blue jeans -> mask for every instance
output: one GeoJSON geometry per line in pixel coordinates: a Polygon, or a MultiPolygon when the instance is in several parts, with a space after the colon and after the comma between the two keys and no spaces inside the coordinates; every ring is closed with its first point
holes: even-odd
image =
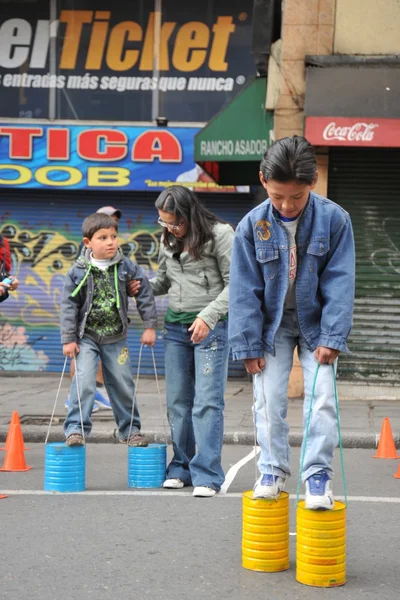
{"type": "MultiPolygon", "coordinates": [[[[295,310],[286,310],[275,339],[275,356],[265,353],[266,366],[263,372],[254,376],[254,384],[255,404],[253,408],[258,440],[261,450],[258,467],[261,474],[272,473],[286,477],[291,475],[290,467],[289,426],[286,420],[288,403],[287,391],[290,372],[292,367],[294,349],[297,344],[299,359],[303,370],[305,394],[303,406],[303,429],[305,434],[314,379],[318,363],[311,351],[307,347],[300,333],[295,310]]],[[[332,365],[321,365],[319,369],[312,408],[311,418],[305,451],[303,470],[301,477],[303,482],[312,475],[322,469],[333,475],[332,464],[334,449],[338,442],[337,418],[332,365]]]]}
{"type": "Polygon", "coordinates": [[[193,344],[190,339],[189,325],[165,323],[165,358],[167,410],[171,433],[174,455],[167,469],[167,478],[179,478],[185,485],[206,486],[219,491],[224,480],[224,474],[221,464],[221,455],[223,440],[223,422],[224,394],[227,375],[229,348],[227,338],[227,322],[218,322],[214,330],[210,332],[206,339],[198,344],[193,344]]]}
{"type": "MultiPolygon", "coordinates": [[[[86,437],[91,432],[92,424],[90,417],[92,412],[96,390],[96,375],[99,359],[101,359],[105,384],[109,397],[120,438],[127,439],[129,433],[135,388],[132,376],[130,360],[126,338],[111,344],[100,345],[85,335],[79,342],[80,351],[76,358],[76,373],[71,384],[69,408],[67,417],[64,423],[64,432],[67,437],[73,433],[82,433],[77,391],[77,376],[78,381],[82,412],[84,433],[86,437]]],[[[135,401],[132,431],[140,431],[140,419],[138,409],[135,401]]]]}

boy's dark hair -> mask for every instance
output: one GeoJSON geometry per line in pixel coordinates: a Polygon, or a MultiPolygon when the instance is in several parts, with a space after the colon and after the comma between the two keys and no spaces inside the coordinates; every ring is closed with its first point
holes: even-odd
{"type": "MultiPolygon", "coordinates": [[[[222,222],[218,217],[211,212],[200,202],[195,193],[183,186],[178,185],[169,187],[160,194],[157,199],[155,205],[157,209],[175,215],[177,219],[181,218],[189,224],[189,231],[185,239],[185,244],[190,255],[197,260],[199,259],[204,246],[209,241],[214,239],[213,228],[217,222],[222,222]]],[[[163,237],[164,245],[168,246],[172,240],[179,252],[179,247],[184,245],[165,229],[163,237]]]]}
{"type": "Polygon", "coordinates": [[[282,183],[292,181],[296,181],[310,185],[315,181],[317,168],[316,154],[315,149],[306,138],[299,136],[287,137],[277,140],[265,153],[260,164],[260,170],[266,182],[272,179],[282,183]]]}
{"type": "Polygon", "coordinates": [[[87,238],[90,240],[97,231],[103,228],[106,229],[114,228],[118,233],[118,225],[113,219],[113,218],[103,213],[93,213],[86,218],[83,222],[82,227],[82,231],[83,237],[87,238]]]}

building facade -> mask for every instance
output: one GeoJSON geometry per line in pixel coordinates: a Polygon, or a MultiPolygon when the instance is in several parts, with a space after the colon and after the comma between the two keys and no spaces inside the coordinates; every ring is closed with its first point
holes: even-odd
{"type": "MultiPolygon", "coordinates": [[[[2,5],[0,28],[0,231],[10,242],[14,274],[20,279],[20,287],[0,308],[0,371],[60,371],[64,362],[59,333],[59,304],[65,275],[76,258],[81,239],[81,223],[85,217],[102,206],[111,205],[121,209],[120,243],[125,255],[137,261],[151,278],[156,272],[161,231],[154,203],[159,192],[177,181],[199,192],[208,207],[234,226],[253,204],[249,188],[228,184],[220,186],[194,162],[194,135],[253,79],[257,72],[251,52],[253,0],[210,0],[183,5],[171,0],[142,0],[128,4],[119,0],[82,0],[72,3],[55,0],[16,0],[2,5]]],[[[133,309],[129,340],[133,362],[137,361],[142,325],[133,309]]],[[[159,372],[163,372],[162,324],[167,298],[158,298],[160,337],[155,349],[159,372]]],[[[144,372],[153,372],[150,352],[144,351],[144,372]]],[[[231,375],[243,375],[243,366],[231,364],[231,375]]]]}
{"type": "Polygon", "coordinates": [[[317,148],[319,177],[317,191],[342,205],[351,214],[356,240],[356,300],[354,322],[349,344],[352,354],[341,357],[339,371],[340,377],[353,381],[392,384],[397,381],[400,364],[400,238],[398,225],[400,221],[400,111],[398,103],[400,88],[400,3],[383,0],[284,0],[281,48],[279,62],[279,78],[269,80],[269,86],[277,88],[275,96],[275,138],[296,134],[305,135],[317,148]]]}

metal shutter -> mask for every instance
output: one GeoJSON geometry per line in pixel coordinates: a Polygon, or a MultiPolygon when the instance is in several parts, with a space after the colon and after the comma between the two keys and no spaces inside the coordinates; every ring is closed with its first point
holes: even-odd
{"type": "Polygon", "coordinates": [[[352,355],[342,355],[339,362],[339,373],[342,379],[357,380],[368,382],[398,383],[400,368],[400,149],[336,148],[330,150],[329,157],[328,197],[350,213],[354,229],[356,248],[356,299],[353,329],[348,342],[352,355]]]}
{"type": "MultiPolygon", "coordinates": [[[[61,371],[64,361],[61,349],[59,326],[59,304],[65,275],[73,262],[81,241],[81,225],[84,217],[105,205],[118,206],[123,216],[120,225],[121,245],[125,255],[135,259],[150,278],[156,273],[160,230],[156,222],[157,215],[154,205],[157,193],[135,192],[136,193],[66,191],[61,189],[53,190],[18,190],[0,189],[0,231],[8,238],[12,250],[13,266],[12,272],[18,276],[20,287],[6,302],[0,304],[0,371],[61,371]]],[[[200,195],[206,206],[234,226],[251,207],[251,196],[246,194],[233,194],[218,193],[200,195]]],[[[140,319],[133,306],[130,314],[131,322],[128,340],[133,366],[136,371],[142,327],[140,319]]],[[[167,304],[167,297],[158,297],[157,302],[160,327],[158,334],[159,340],[154,349],[158,371],[164,374],[164,361],[162,337],[162,323],[167,304]]],[[[142,374],[153,373],[152,357],[148,348],[143,350],[142,374]]],[[[243,364],[230,362],[230,375],[236,376],[244,374],[243,364]]]]}

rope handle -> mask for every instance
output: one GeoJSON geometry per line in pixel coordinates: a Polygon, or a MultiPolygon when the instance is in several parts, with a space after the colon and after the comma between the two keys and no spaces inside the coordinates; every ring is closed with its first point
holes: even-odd
{"type": "MultiPolygon", "coordinates": [[[[68,358],[66,355],[61,375],[51,416],[47,433],[45,440],[45,444],[47,444],[49,437],[51,428],[55,413],[56,407],[58,400],[64,375],[66,368],[68,358]]],[[[83,419],[81,402],[79,386],[76,361],[76,357],[73,358],[75,365],[75,378],[77,390],[78,402],[80,415],[82,435],[85,443],[85,436],[83,424],[83,419]]]]}
{"type": "MultiPolygon", "coordinates": [[[[300,464],[300,471],[298,481],[296,496],[296,504],[298,504],[301,484],[301,476],[304,465],[305,451],[308,438],[310,423],[311,422],[312,406],[315,394],[315,389],[320,365],[318,362],[314,378],[307,420],[306,429],[302,446],[300,464]]],[[[335,365],[332,365],[336,410],[338,433],[340,453],[341,468],[344,492],[345,504],[346,508],[348,506],[347,487],[344,466],[343,448],[341,431],[340,420],[340,415],[337,389],[335,365]]]]}
{"type": "MultiPolygon", "coordinates": [[[[165,445],[167,445],[167,438],[166,427],[162,402],[158,376],[154,352],[154,350],[151,346],[150,348],[152,356],[153,365],[158,397],[160,410],[160,415],[162,419],[163,427],[163,436],[165,445]]],[[[132,407],[130,426],[129,431],[128,440],[132,432],[134,410],[136,403],[137,392],[140,375],[140,371],[142,358],[143,344],[141,344],[139,354],[138,362],[137,375],[135,383],[135,389],[132,407]]]]}

